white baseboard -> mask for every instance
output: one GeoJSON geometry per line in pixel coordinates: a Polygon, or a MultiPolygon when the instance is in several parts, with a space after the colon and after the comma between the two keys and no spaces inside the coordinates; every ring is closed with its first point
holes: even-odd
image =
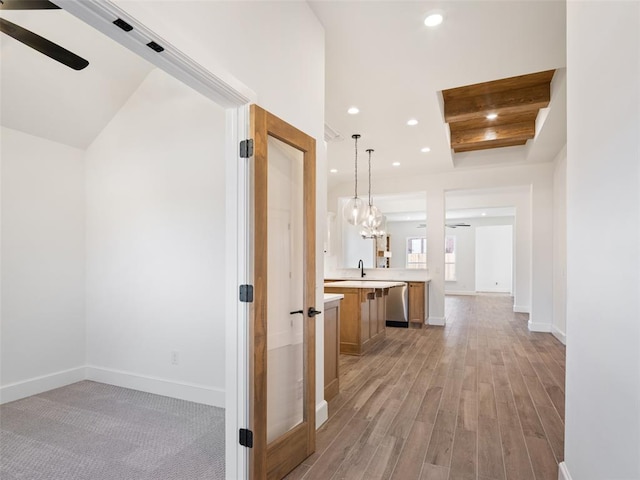
{"type": "Polygon", "coordinates": [[[445,295],[463,296],[467,295],[468,296],[476,296],[478,292],[472,291],[453,291],[445,290],[445,295]]]}
{"type": "Polygon", "coordinates": [[[552,325],[548,323],[540,323],[528,321],[528,327],[529,331],[536,332],[551,332],[551,329],[552,325]]]}
{"type": "Polygon", "coordinates": [[[328,420],[328,404],[325,399],[316,405],[316,430],[328,420]]]}
{"type": "Polygon", "coordinates": [[[426,323],[429,325],[436,326],[444,326],[446,322],[446,317],[438,317],[430,316],[427,321],[426,323]]]}
{"type": "Polygon", "coordinates": [[[528,306],[524,306],[514,305],[513,308],[513,312],[516,313],[530,313],[530,309],[528,306]]]}
{"type": "Polygon", "coordinates": [[[224,390],[196,384],[177,382],[160,378],[145,376],[129,372],[113,370],[94,366],[87,366],[86,371],[86,379],[117,386],[194,402],[224,408],[225,402],[225,394],[224,390]]]}
{"type": "Polygon", "coordinates": [[[562,344],[566,345],[566,334],[560,330],[555,326],[552,326],[552,328],[551,332],[562,344]]]}
{"type": "Polygon", "coordinates": [[[565,462],[560,462],[559,467],[558,480],[572,480],[572,478],[569,472],[565,462]]]}
{"type": "Polygon", "coordinates": [[[62,371],[3,386],[0,389],[0,404],[10,402],[75,383],[84,380],[86,377],[85,367],[79,367],[62,371]]]}

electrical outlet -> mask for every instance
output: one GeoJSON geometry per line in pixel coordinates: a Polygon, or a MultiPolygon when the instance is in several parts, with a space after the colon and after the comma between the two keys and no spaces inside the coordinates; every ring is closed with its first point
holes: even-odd
{"type": "Polygon", "coordinates": [[[171,364],[174,365],[178,365],[179,363],[179,352],[177,351],[172,351],[171,354],[171,364]]]}

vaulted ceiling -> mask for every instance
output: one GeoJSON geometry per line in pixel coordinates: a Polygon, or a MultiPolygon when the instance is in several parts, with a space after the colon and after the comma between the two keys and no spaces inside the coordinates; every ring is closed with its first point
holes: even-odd
{"type": "Polygon", "coordinates": [[[5,34],[0,34],[0,51],[2,62],[0,73],[0,121],[3,126],[85,150],[109,122],[153,68],[151,64],[64,10],[1,10],[0,16],[57,44],[89,61],[89,65],[82,70],[76,71],[38,52],[5,34]]]}

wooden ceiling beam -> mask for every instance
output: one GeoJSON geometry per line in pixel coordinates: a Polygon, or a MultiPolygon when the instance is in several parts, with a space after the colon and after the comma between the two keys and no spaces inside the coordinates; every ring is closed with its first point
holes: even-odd
{"type": "Polygon", "coordinates": [[[508,115],[501,115],[497,118],[493,120],[488,120],[485,116],[468,120],[457,122],[450,122],[449,127],[451,132],[484,128],[494,127],[507,124],[535,121],[537,117],[537,111],[532,111],[518,114],[508,115]]]}
{"type": "Polygon", "coordinates": [[[472,147],[481,144],[496,140],[515,141],[525,141],[535,137],[535,121],[529,121],[512,124],[495,126],[487,128],[483,128],[468,130],[455,131],[451,133],[451,147],[455,149],[472,147]]]}
{"type": "Polygon", "coordinates": [[[460,153],[480,150],[497,148],[513,146],[521,146],[526,144],[526,140],[494,140],[490,141],[485,141],[472,146],[464,147],[458,147],[453,149],[455,153],[460,153]]]}
{"type": "Polygon", "coordinates": [[[456,98],[467,97],[482,95],[491,95],[498,92],[529,87],[546,83],[550,83],[556,70],[549,70],[530,74],[522,75],[498,80],[480,83],[466,86],[443,90],[442,92],[445,102],[456,98]]]}
{"type": "Polygon", "coordinates": [[[490,113],[495,113],[499,115],[517,114],[536,111],[549,105],[550,99],[550,83],[493,93],[491,96],[481,95],[465,98],[458,98],[445,102],[444,107],[445,120],[447,123],[465,121],[483,117],[490,113]]]}

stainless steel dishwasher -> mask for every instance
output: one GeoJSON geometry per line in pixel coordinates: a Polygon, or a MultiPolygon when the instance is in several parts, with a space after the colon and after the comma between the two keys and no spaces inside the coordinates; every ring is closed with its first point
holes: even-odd
{"type": "Polygon", "coordinates": [[[391,327],[395,327],[408,328],[408,286],[406,282],[401,286],[391,287],[388,294],[386,310],[387,310],[386,326],[391,327]]]}

